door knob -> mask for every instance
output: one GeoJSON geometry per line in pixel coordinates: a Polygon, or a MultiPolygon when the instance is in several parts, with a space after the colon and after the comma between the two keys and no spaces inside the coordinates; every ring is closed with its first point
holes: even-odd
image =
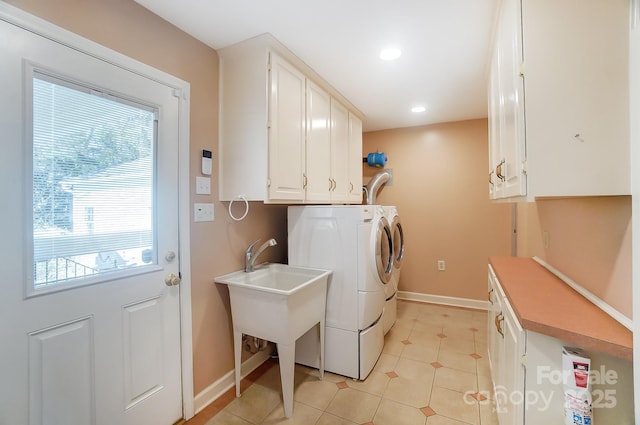
{"type": "Polygon", "coordinates": [[[169,273],[165,278],[164,281],[167,286],[176,286],[180,284],[181,280],[181,278],[177,275],[173,273],[169,273]]]}
{"type": "Polygon", "coordinates": [[[172,262],[176,257],[176,253],[173,251],[168,251],[165,255],[165,260],[168,262],[172,262]]]}

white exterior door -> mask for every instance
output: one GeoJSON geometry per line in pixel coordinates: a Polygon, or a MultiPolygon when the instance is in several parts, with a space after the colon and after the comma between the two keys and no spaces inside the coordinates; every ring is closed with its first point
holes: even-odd
{"type": "MultiPolygon", "coordinates": [[[[3,319],[0,324],[0,424],[40,424],[89,425],[98,424],[173,424],[182,417],[179,287],[165,285],[165,277],[180,274],[178,250],[178,164],[179,102],[173,88],[0,20],[0,128],[3,164],[0,168],[2,207],[0,249],[0,267],[3,275],[0,309],[3,319]],[[122,127],[122,117],[78,112],[91,110],[93,101],[105,102],[117,110],[129,110],[128,121],[146,121],[141,130],[122,127]],[[85,145],[74,154],[65,147],[68,140],[80,138],[85,145]],[[131,142],[129,153],[111,147],[132,139],[141,140],[142,146],[131,142]],[[62,164],[68,174],[57,178],[51,167],[62,164]],[[57,118],[69,114],[64,127],[57,118]],[[66,95],[77,101],[58,102],[66,95]],[[96,161],[106,161],[104,166],[95,169],[96,161]],[[42,209],[48,203],[51,218],[42,209]],[[58,117],[46,122],[44,114],[58,117]],[[41,147],[34,139],[46,139],[41,147]],[[82,171],[80,165],[94,168],[82,171]]],[[[168,284],[178,284],[175,277],[168,284]]]]}

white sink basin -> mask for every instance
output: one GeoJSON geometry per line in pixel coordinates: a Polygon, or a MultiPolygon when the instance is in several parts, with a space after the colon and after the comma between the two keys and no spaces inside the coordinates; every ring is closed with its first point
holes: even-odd
{"type": "Polygon", "coordinates": [[[242,270],[214,278],[216,282],[230,285],[234,285],[274,293],[285,295],[290,295],[321,279],[325,279],[332,272],[327,270],[313,269],[290,266],[285,264],[271,263],[257,266],[254,271],[248,273],[242,270]]]}
{"type": "Polygon", "coordinates": [[[242,344],[242,333],[277,343],[284,403],[285,416],[290,419],[293,409],[293,391],[295,348],[295,341],[313,327],[319,324],[320,354],[320,379],[324,373],[324,336],[327,284],[332,271],[297,267],[282,264],[273,263],[257,266],[253,272],[238,271],[214,278],[216,283],[228,284],[230,298],[234,337],[234,351],[236,395],[240,397],[240,375],[242,344]]]}

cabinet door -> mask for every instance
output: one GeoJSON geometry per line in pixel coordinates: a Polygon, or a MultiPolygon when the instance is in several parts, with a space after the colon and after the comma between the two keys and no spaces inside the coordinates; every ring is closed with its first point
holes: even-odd
{"type": "Polygon", "coordinates": [[[488,303],[489,301],[487,320],[488,350],[488,357],[492,374],[495,373],[497,365],[498,345],[498,341],[501,337],[496,327],[496,318],[500,316],[501,310],[498,298],[498,293],[495,282],[494,283],[495,278],[490,267],[488,277],[488,303]]]}
{"type": "Polygon", "coordinates": [[[305,77],[300,71],[276,54],[271,53],[270,60],[269,111],[269,136],[268,140],[269,148],[268,174],[269,200],[304,200],[305,134],[305,77]]]}
{"type": "Polygon", "coordinates": [[[526,195],[525,146],[524,101],[524,84],[521,72],[522,60],[522,25],[519,0],[506,0],[502,2],[497,41],[497,60],[496,69],[498,77],[498,100],[500,160],[495,166],[496,178],[500,180],[501,186],[499,197],[506,198],[526,195]]]}
{"type": "Polygon", "coordinates": [[[501,134],[500,81],[498,72],[499,52],[499,48],[495,46],[491,59],[490,77],[488,87],[488,110],[489,132],[489,175],[488,179],[489,185],[489,195],[490,199],[497,199],[502,198],[502,189],[503,191],[502,179],[496,175],[496,171],[502,160],[502,153],[500,145],[501,141],[501,134]]]}
{"type": "Polygon", "coordinates": [[[362,121],[356,116],[353,113],[349,112],[349,164],[348,168],[349,178],[349,202],[354,203],[362,203],[362,151],[362,121]]]}
{"type": "Polygon", "coordinates": [[[503,310],[503,318],[504,348],[502,362],[502,383],[504,387],[505,397],[505,411],[500,417],[504,416],[506,420],[500,423],[518,425],[522,425],[524,420],[524,406],[519,397],[524,395],[524,377],[525,371],[522,362],[525,346],[525,334],[506,299],[502,306],[503,310]]]}
{"type": "Polygon", "coordinates": [[[629,16],[630,2],[626,0],[522,0],[525,70],[527,150],[532,191],[534,196],[581,196],[630,195],[629,134],[629,16]]]}
{"type": "Polygon", "coordinates": [[[348,202],[350,193],[349,178],[349,129],[348,110],[333,98],[331,100],[331,177],[332,181],[331,200],[335,202],[348,202]]]}
{"type": "Polygon", "coordinates": [[[330,191],[332,187],[331,177],[331,98],[329,94],[308,79],[307,84],[307,127],[306,150],[306,171],[305,175],[306,191],[306,201],[315,202],[328,202],[330,198],[330,191]]]}

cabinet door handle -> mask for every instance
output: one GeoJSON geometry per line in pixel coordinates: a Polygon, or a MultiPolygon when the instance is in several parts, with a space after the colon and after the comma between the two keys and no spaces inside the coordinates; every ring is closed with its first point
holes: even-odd
{"type": "Polygon", "coordinates": [[[506,161],[504,158],[496,167],[496,175],[500,180],[504,182],[506,179],[502,172],[502,169],[503,165],[506,165],[506,161]]]}
{"type": "Polygon", "coordinates": [[[353,193],[354,187],[353,183],[351,181],[350,183],[350,193],[353,193]]]}
{"type": "Polygon", "coordinates": [[[504,320],[504,317],[502,313],[498,313],[500,314],[496,315],[495,320],[494,320],[497,332],[504,338],[504,332],[501,325],[504,320]]]}
{"type": "Polygon", "coordinates": [[[492,186],[494,186],[494,184],[492,180],[492,176],[494,173],[494,172],[492,169],[489,173],[489,184],[492,186]]]}
{"type": "Polygon", "coordinates": [[[306,189],[308,184],[308,179],[306,175],[307,174],[303,174],[303,189],[306,189]]]}
{"type": "Polygon", "coordinates": [[[491,304],[492,305],[494,304],[491,298],[491,295],[494,290],[494,288],[491,288],[489,292],[488,293],[488,300],[491,304]]]}
{"type": "Polygon", "coordinates": [[[333,190],[333,182],[331,178],[327,179],[329,180],[329,186],[328,190],[331,191],[333,190]]]}

